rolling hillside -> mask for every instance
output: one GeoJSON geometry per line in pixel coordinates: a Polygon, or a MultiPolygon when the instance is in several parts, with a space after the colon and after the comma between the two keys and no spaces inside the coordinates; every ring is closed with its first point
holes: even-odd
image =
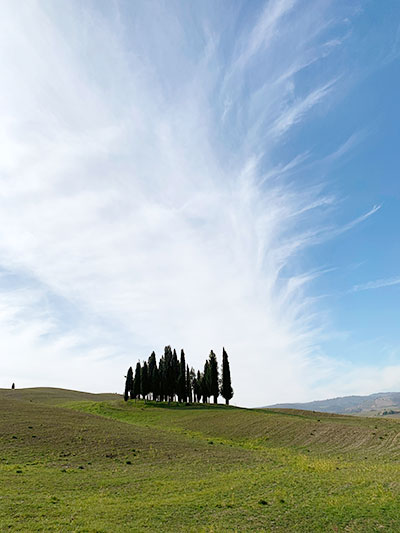
{"type": "Polygon", "coordinates": [[[8,398],[18,400],[30,401],[37,403],[43,403],[53,405],[57,405],[72,401],[81,401],[85,400],[94,401],[104,401],[120,399],[123,397],[118,394],[106,393],[96,394],[65,389],[45,387],[35,387],[37,388],[13,389],[0,389],[0,398],[8,398]]]}
{"type": "Polygon", "coordinates": [[[366,396],[350,396],[310,402],[304,403],[278,404],[267,407],[274,408],[281,408],[298,409],[340,414],[355,414],[363,416],[400,416],[400,392],[390,392],[388,393],[377,393],[366,396]]]}
{"type": "Polygon", "coordinates": [[[93,401],[74,391],[31,389],[28,391],[0,391],[0,531],[6,531],[168,532],[289,531],[301,532],[336,531],[366,532],[400,530],[400,485],[400,426],[398,420],[363,418],[280,409],[254,410],[221,406],[182,406],[118,400],[93,401]]]}

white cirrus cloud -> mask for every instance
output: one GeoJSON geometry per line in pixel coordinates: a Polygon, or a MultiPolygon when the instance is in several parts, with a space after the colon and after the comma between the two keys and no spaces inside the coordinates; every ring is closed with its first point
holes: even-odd
{"type": "Polygon", "coordinates": [[[400,277],[394,277],[392,278],[385,278],[367,282],[362,284],[358,284],[353,287],[351,292],[358,292],[360,291],[376,289],[398,285],[400,285],[400,277]]]}

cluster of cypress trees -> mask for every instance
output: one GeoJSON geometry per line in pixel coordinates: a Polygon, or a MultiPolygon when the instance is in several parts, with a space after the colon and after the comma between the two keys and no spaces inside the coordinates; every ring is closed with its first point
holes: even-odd
{"type": "Polygon", "coordinates": [[[186,403],[199,402],[208,403],[211,397],[216,404],[220,394],[224,399],[227,405],[233,396],[233,390],[231,384],[230,368],[227,353],[223,348],[222,360],[222,375],[220,376],[216,354],[211,350],[209,357],[205,363],[203,372],[190,369],[186,362],[184,350],[182,348],[179,361],[175,348],[173,351],[170,346],[165,346],[164,353],[157,366],[156,353],[153,351],[148,360],[142,363],[138,361],[134,374],[131,366],[128,370],[126,378],[124,400],[142,398],[146,400],[150,398],[157,401],[176,401],[186,403]]]}

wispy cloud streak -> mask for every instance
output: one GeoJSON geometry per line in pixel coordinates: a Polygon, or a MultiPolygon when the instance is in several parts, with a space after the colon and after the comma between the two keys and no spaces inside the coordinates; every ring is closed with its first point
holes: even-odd
{"type": "Polygon", "coordinates": [[[394,278],[378,279],[378,280],[366,282],[366,283],[356,285],[352,288],[351,292],[356,292],[376,289],[398,285],[400,285],[400,277],[394,278]]]}
{"type": "Polygon", "coordinates": [[[250,59],[257,53],[269,46],[279,33],[279,25],[283,17],[291,11],[297,2],[297,0],[271,0],[266,3],[257,23],[255,25],[246,41],[246,45],[236,61],[235,66],[242,67],[247,64],[250,59]]]}
{"type": "Polygon", "coordinates": [[[322,230],[319,234],[316,235],[315,243],[322,242],[331,239],[335,238],[348,231],[352,229],[365,221],[370,217],[379,211],[382,207],[382,205],[374,205],[369,211],[345,224],[339,225],[336,227],[322,230]]]}
{"type": "Polygon", "coordinates": [[[333,80],[316,89],[303,98],[290,104],[286,109],[284,109],[273,125],[271,131],[271,135],[275,137],[283,134],[296,124],[301,121],[302,117],[316,105],[327,96],[332,89],[336,81],[337,80],[333,80]]]}

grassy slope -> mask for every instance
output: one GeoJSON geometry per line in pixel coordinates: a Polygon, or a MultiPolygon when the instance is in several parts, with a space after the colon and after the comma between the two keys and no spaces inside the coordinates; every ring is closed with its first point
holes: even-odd
{"type": "MultiPolygon", "coordinates": [[[[0,531],[84,531],[96,532],[155,531],[175,532],[202,531],[360,531],[400,531],[400,480],[399,426],[397,421],[314,414],[309,412],[252,410],[218,407],[162,407],[118,400],[102,402],[68,400],[68,408],[10,397],[10,393],[0,393],[0,531]]],[[[52,389],[53,400],[57,401],[57,393],[52,389]]]]}
{"type": "Polygon", "coordinates": [[[56,405],[63,404],[74,401],[105,401],[121,399],[122,395],[107,393],[96,394],[65,389],[55,388],[38,387],[34,388],[17,389],[13,390],[9,389],[0,389],[0,398],[10,398],[14,399],[41,403],[43,404],[56,405]]]}

